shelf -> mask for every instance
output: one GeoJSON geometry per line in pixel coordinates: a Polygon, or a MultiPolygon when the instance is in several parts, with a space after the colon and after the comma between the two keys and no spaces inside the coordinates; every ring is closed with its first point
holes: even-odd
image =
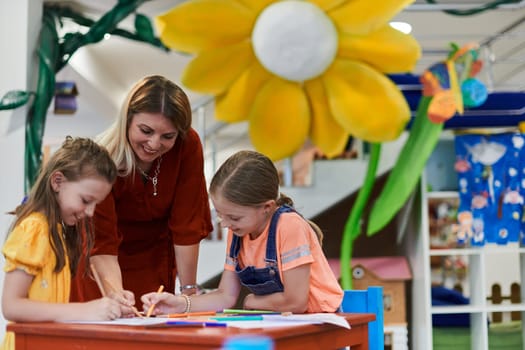
{"type": "Polygon", "coordinates": [[[495,245],[487,245],[478,247],[470,248],[450,248],[429,249],[429,256],[438,256],[461,255],[479,255],[484,254],[488,255],[507,254],[525,254],[525,247],[521,247],[516,244],[516,245],[499,246],[495,245]]]}
{"type": "Polygon", "coordinates": [[[506,312],[521,311],[525,311],[525,304],[503,304],[497,305],[489,304],[485,307],[488,313],[489,312],[506,312]]]}
{"type": "MultiPolygon", "coordinates": [[[[411,337],[414,350],[432,349],[433,341],[433,316],[450,314],[454,315],[467,314],[470,320],[471,350],[489,350],[489,325],[488,320],[493,321],[499,317],[510,319],[518,313],[525,315],[525,291],[521,291],[522,303],[511,304],[509,300],[504,300],[502,304],[494,304],[488,298],[492,298],[492,294],[506,298],[511,296],[511,286],[517,283],[525,287],[525,247],[516,242],[500,245],[493,243],[477,246],[457,247],[454,227],[457,223],[456,217],[459,199],[458,192],[449,190],[439,191],[427,191],[427,174],[423,174],[419,189],[420,209],[414,212],[414,223],[418,231],[411,232],[405,243],[414,273],[412,292],[413,298],[411,337]],[[432,305],[432,287],[436,283],[452,289],[459,285],[461,293],[471,303],[458,305],[432,305]],[[460,259],[467,269],[455,268],[456,259],[460,259]],[[501,292],[491,290],[496,283],[501,287],[501,292]],[[448,269],[441,271],[446,264],[448,269]]],[[[440,179],[439,175],[434,174],[433,180],[440,179]]],[[[436,185],[431,183],[432,188],[440,188],[436,185]]],[[[449,304],[455,304],[452,299],[449,304]]],[[[525,350],[524,347],[515,350],[525,350]]],[[[521,334],[525,334],[524,327],[521,334]]]]}
{"type": "Polygon", "coordinates": [[[426,195],[427,199],[435,199],[454,198],[458,198],[459,196],[457,192],[458,191],[430,191],[432,192],[427,192],[426,195]]]}
{"type": "Polygon", "coordinates": [[[430,249],[429,253],[431,257],[432,256],[440,256],[461,255],[479,255],[482,253],[482,249],[478,248],[453,248],[451,249],[430,249]]]}
{"type": "Polygon", "coordinates": [[[452,306],[435,306],[431,307],[431,312],[433,315],[436,314],[449,314],[472,313],[480,313],[486,310],[486,306],[478,305],[457,305],[452,306]]]}
{"type": "Polygon", "coordinates": [[[493,254],[511,254],[509,253],[518,254],[524,254],[525,252],[525,247],[521,247],[517,242],[512,242],[514,243],[509,243],[506,245],[487,244],[484,246],[479,248],[483,248],[484,254],[490,255],[493,254]]]}
{"type": "Polygon", "coordinates": [[[490,304],[486,305],[463,305],[441,306],[435,306],[431,307],[431,314],[449,314],[472,313],[477,313],[485,311],[489,313],[496,312],[504,312],[525,311],[525,304],[513,304],[495,305],[490,304]]]}

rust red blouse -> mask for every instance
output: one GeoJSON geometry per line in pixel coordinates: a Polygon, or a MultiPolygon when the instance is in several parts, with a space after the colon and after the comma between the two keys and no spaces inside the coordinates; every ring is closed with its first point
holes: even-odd
{"type": "MultiPolygon", "coordinates": [[[[212,229],[204,169],[203,151],[198,134],[191,128],[184,139],[179,138],[171,150],[163,155],[158,176],[157,195],[153,195],[154,189],[150,179],[145,182],[138,171],[125,178],[119,177],[107,198],[97,206],[94,217],[95,233],[95,243],[91,255],[117,255],[122,273],[124,288],[133,291],[138,302],[142,294],[157,290],[160,284],[164,285],[166,291],[174,292],[176,272],[173,245],[193,245],[206,237],[212,229]]],[[[82,264],[72,283],[71,301],[86,301],[101,297],[96,285],[89,277],[85,277],[82,264]]],[[[156,167],[154,163],[149,175],[153,176],[156,167]]]]}

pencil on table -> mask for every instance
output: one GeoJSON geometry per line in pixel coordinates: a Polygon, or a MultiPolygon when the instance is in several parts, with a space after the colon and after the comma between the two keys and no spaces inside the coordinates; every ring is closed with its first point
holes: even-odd
{"type": "MultiPolygon", "coordinates": [[[[118,292],[118,290],[114,285],[109,279],[105,278],[104,280],[109,287],[110,287],[113,292],[118,292]]],[[[130,306],[135,315],[141,318],[145,317],[138,311],[138,310],[135,306],[131,305],[130,306]]]]}
{"type": "Polygon", "coordinates": [[[106,292],[99,275],[94,265],[92,264],[90,264],[90,268],[92,273],[94,277],[98,287],[100,291],[102,296],[104,297],[106,296],[106,292]]]}
{"type": "Polygon", "coordinates": [[[174,318],[185,318],[199,316],[215,316],[217,313],[214,311],[203,311],[199,312],[180,313],[161,315],[157,315],[157,317],[174,318]]]}
{"type": "MultiPolygon", "coordinates": [[[[156,304],[152,304],[149,308],[147,312],[146,317],[150,317],[154,309],[156,304]]],[[[161,293],[163,291],[164,287],[165,286],[161,285],[158,290],[157,293],[161,293]]]]}

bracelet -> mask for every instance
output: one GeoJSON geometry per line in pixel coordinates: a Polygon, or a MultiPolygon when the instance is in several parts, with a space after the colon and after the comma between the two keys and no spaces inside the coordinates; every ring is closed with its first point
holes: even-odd
{"type": "Polygon", "coordinates": [[[189,313],[191,309],[191,300],[190,296],[183,294],[179,294],[185,299],[186,305],[184,312],[185,313],[189,313]]]}
{"type": "Polygon", "coordinates": [[[185,290],[190,289],[197,289],[200,287],[196,284],[192,284],[190,285],[186,285],[182,286],[179,288],[181,293],[185,290]]]}

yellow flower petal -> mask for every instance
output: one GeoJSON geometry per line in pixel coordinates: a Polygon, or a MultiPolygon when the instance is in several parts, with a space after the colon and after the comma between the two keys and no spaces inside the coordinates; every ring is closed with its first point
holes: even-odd
{"type": "Polygon", "coordinates": [[[383,26],[393,17],[409,4],[416,0],[383,0],[379,1],[363,0],[354,0],[349,2],[345,5],[337,8],[327,14],[335,21],[336,25],[340,31],[357,35],[364,35],[372,32],[383,26]]]}
{"type": "Polygon", "coordinates": [[[309,0],[309,2],[316,4],[318,7],[325,11],[329,11],[349,1],[350,0],[309,0]]]}
{"type": "Polygon", "coordinates": [[[260,88],[270,77],[270,75],[257,60],[254,60],[250,66],[238,78],[223,95],[217,97],[215,104],[215,116],[218,120],[231,123],[247,120],[251,108],[254,100],[260,88]]]}
{"type": "Polygon", "coordinates": [[[249,41],[245,40],[237,44],[226,46],[219,50],[213,49],[201,52],[197,57],[190,62],[184,71],[181,80],[185,86],[195,91],[208,94],[222,94],[233,82],[249,65],[255,58],[249,41]]]}
{"type": "Polygon", "coordinates": [[[417,41],[411,36],[400,32],[389,25],[386,25],[367,36],[357,36],[340,32],[338,57],[341,57],[368,63],[383,73],[393,73],[408,72],[413,70],[421,55],[421,50],[417,41]]]}
{"type": "Polygon", "coordinates": [[[250,122],[249,129],[250,138],[255,149],[264,154],[275,161],[291,156],[299,150],[307,139],[310,123],[310,112],[307,99],[304,92],[298,84],[275,77],[267,82],[262,88],[255,100],[249,118],[250,122]]]}
{"type": "Polygon", "coordinates": [[[249,37],[256,17],[252,10],[237,2],[225,0],[195,0],[182,3],[166,13],[155,18],[155,23],[161,39],[164,44],[172,49],[195,53],[207,49],[220,47],[244,40],[249,37]]]}
{"type": "Polygon", "coordinates": [[[310,139],[327,157],[331,158],[342,153],[349,137],[349,133],[344,130],[331,115],[328,104],[323,83],[321,79],[315,79],[306,82],[304,86],[310,103],[312,114],[312,123],[310,131],[310,139]]]}
{"type": "Polygon", "coordinates": [[[367,65],[352,61],[337,59],[323,77],[331,111],[334,117],[345,130],[358,138],[371,142],[381,142],[395,140],[404,128],[410,116],[410,112],[407,102],[395,84],[389,79],[367,65]]]}
{"type": "Polygon", "coordinates": [[[268,6],[279,0],[238,0],[239,2],[243,4],[247,7],[253,10],[256,15],[257,15],[268,6]]]}

